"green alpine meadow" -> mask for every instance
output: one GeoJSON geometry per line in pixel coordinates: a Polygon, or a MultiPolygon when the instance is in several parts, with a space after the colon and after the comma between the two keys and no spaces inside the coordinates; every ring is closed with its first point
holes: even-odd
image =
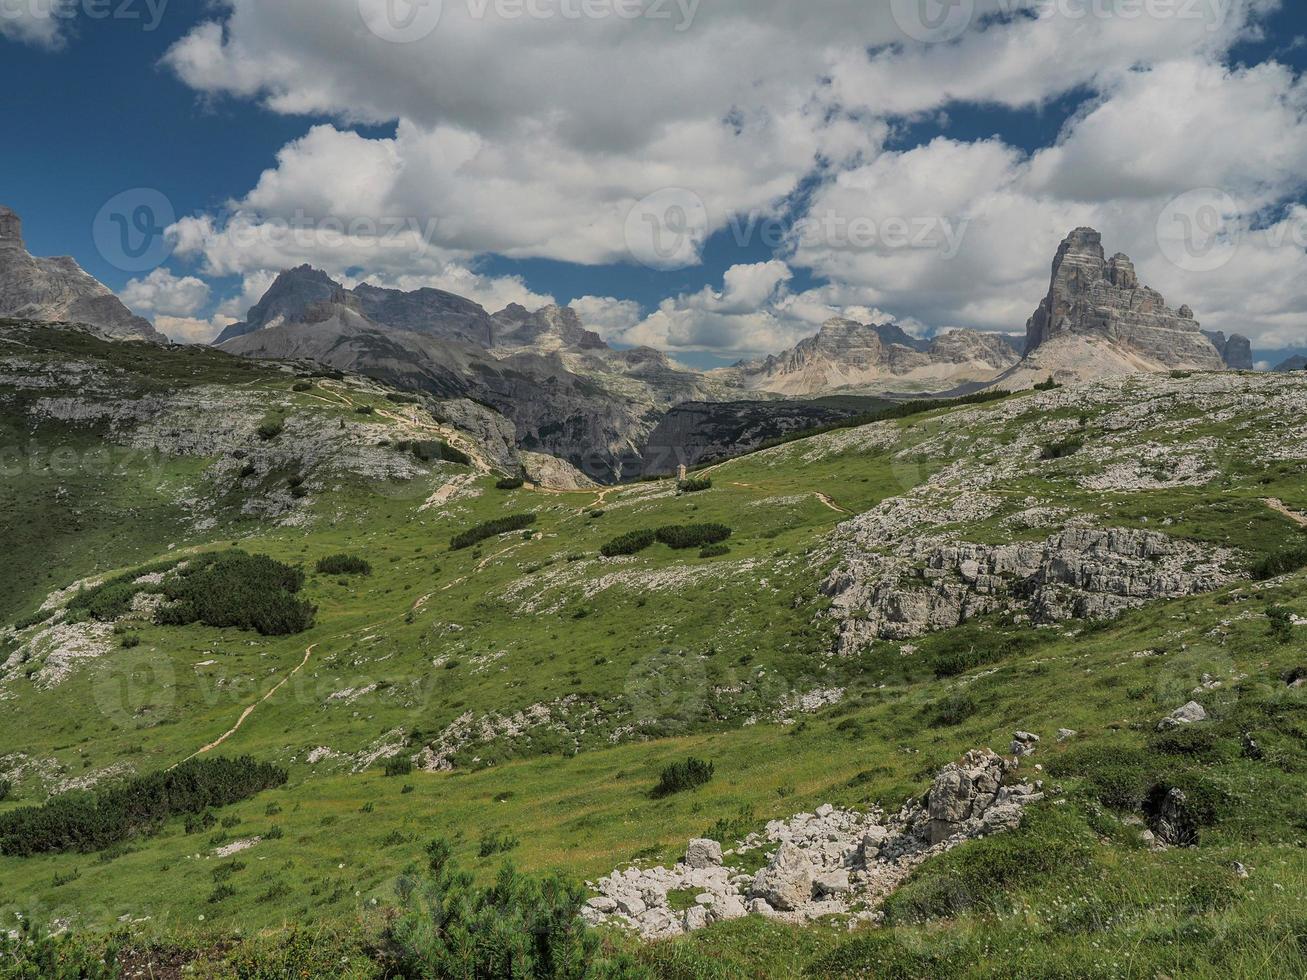
{"type": "Polygon", "coordinates": [[[694,493],[672,479],[563,491],[530,482],[515,490],[430,398],[399,402],[385,386],[191,348],[147,349],[12,320],[0,336],[6,459],[3,801],[0,805],[0,916],[20,927],[5,947],[5,968],[100,971],[177,963],[199,975],[510,975],[513,962],[555,976],[1285,976],[1303,968],[1305,583],[1304,382],[1296,376],[1190,372],[1002,395],[802,437],[702,469],[694,493]],[[420,439],[465,448],[469,463],[417,457],[404,445],[420,439]]]}
{"type": "Polygon", "coordinates": [[[0,0],[0,980],[1307,980],[1307,4],[1261,0],[0,0]]]}

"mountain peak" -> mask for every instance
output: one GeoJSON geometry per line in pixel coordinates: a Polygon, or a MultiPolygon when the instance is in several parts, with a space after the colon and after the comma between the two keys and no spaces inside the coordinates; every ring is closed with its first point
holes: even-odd
{"type": "Polygon", "coordinates": [[[24,244],[21,217],[11,208],[0,205],[0,316],[42,322],[79,324],[93,328],[109,339],[164,343],[168,340],[146,320],[133,314],[108,288],[88,274],[71,257],[37,258],[28,253],[24,244]]]}
{"type": "Polygon", "coordinates": [[[1161,294],[1141,284],[1132,260],[1122,252],[1107,260],[1099,231],[1084,226],[1071,232],[1060,245],[1053,264],[1050,290],[1027,326],[1027,356],[1058,338],[1074,336],[1098,338],[1119,347],[1141,363],[1155,363],[1159,368],[1220,369],[1225,366],[1218,348],[1202,333],[1190,308],[1171,309],[1161,294]]]}

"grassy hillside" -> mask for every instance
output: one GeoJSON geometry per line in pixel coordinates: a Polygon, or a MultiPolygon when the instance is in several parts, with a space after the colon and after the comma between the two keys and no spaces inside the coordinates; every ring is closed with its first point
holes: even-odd
{"type": "Polygon", "coordinates": [[[231,936],[276,948],[290,924],[330,930],[320,941],[364,971],[398,878],[422,865],[429,840],[448,836],[461,863],[488,881],[507,857],[526,870],[593,879],[629,861],[674,862],[692,836],[732,840],[822,803],[895,810],[945,765],[976,746],[1003,751],[1018,728],[1043,735],[1034,763],[1052,792],[1016,833],[964,846],[922,869],[887,903],[884,928],[791,927],[751,918],[649,948],[615,933],[606,940],[655,975],[1273,976],[1307,969],[1304,689],[1290,684],[1306,664],[1302,560],[1307,438],[1297,427],[1307,388],[1295,377],[1168,378],[1024,395],[831,433],[710,468],[711,489],[681,494],[673,481],[574,493],[500,489],[490,467],[421,459],[407,442],[441,438],[475,451],[471,440],[362,381],[323,379],[198,351],[138,352],[55,330],[7,333],[0,345],[0,424],[25,461],[5,482],[3,620],[18,625],[0,637],[0,776],[13,784],[0,816],[60,792],[164,770],[190,758],[247,756],[285,768],[289,781],[198,820],[177,817],[109,851],[0,858],[0,922],[58,922],[90,935],[130,924],[140,945],[156,941],[184,958],[232,956],[231,936]],[[978,544],[1041,540],[1064,525],[1157,530],[1202,549],[1226,549],[1237,572],[1222,589],[1137,607],[1115,622],[1034,622],[1002,613],[908,640],[878,639],[836,656],[841,619],[822,587],[855,536],[846,522],[892,500],[964,499],[980,493],[994,503],[921,533],[978,544]],[[116,625],[70,615],[30,623],[49,595],[89,576],[120,575],[233,547],[303,569],[314,625],[292,636],[150,622],[149,601],[116,625]],[[1201,809],[1198,846],[1152,852],[1141,838],[1147,795],[1182,785],[1201,809]],[[600,558],[604,544],[641,531],[708,524],[731,528],[725,555],[653,545],[628,558],[600,558]],[[661,769],[690,755],[713,761],[717,776],[695,792],[652,799],[661,769]],[[1197,696],[1213,720],[1170,741],[1153,731],[1160,718],[1197,696]],[[529,513],[531,526],[452,551],[454,537],[486,523],[529,513]],[[319,560],[344,553],[366,560],[370,574],[318,573],[319,560]],[[98,448],[124,457],[109,479],[86,462],[98,448]],[[1281,578],[1251,581],[1267,556],[1284,556],[1281,578]],[[120,407],[98,418],[84,406],[109,399],[120,407]],[[76,464],[45,463],[70,448],[76,464]]]}

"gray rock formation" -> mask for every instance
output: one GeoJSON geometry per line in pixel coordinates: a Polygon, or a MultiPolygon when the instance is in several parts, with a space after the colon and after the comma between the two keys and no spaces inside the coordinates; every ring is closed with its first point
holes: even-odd
{"type": "Polygon", "coordinates": [[[822,590],[834,599],[833,613],[843,621],[840,648],[851,653],[874,639],[909,639],[999,611],[1024,614],[1038,622],[1109,619],[1154,599],[1173,598],[1215,590],[1235,579],[1230,555],[1214,555],[1192,544],[1157,533],[1120,529],[1068,529],[1043,541],[995,546],[964,543],[938,545],[929,538],[909,538],[898,550],[897,562],[875,554],[849,556],[826,581],[822,590]]]}
{"type": "Polygon", "coordinates": [[[72,257],[35,258],[26,251],[20,216],[0,204],[0,317],[51,323],[83,324],[109,339],[166,343],[167,339],[146,320],[133,314],[108,288],[85,272],[72,257]]]}
{"type": "Polygon", "coordinates": [[[1287,359],[1275,367],[1274,371],[1285,373],[1307,370],[1307,356],[1301,355],[1296,355],[1287,359]]]}
{"type": "Polygon", "coordinates": [[[1218,350],[1226,366],[1232,370],[1250,371],[1255,369],[1251,341],[1242,335],[1234,334],[1228,337],[1222,332],[1203,331],[1204,336],[1208,338],[1218,350]]]}
{"type": "Polygon", "coordinates": [[[1026,352],[1028,359],[1045,346],[1067,337],[1096,338],[1121,348],[1126,355],[1162,369],[1220,370],[1226,365],[1216,346],[1204,335],[1189,308],[1171,309],[1159,293],[1141,284],[1129,257],[1119,253],[1107,260],[1100,233],[1090,228],[1078,228],[1063,241],[1054,260],[1050,291],[1028,323],[1026,352]]]}
{"type": "Polygon", "coordinates": [[[868,325],[836,317],[825,324],[816,336],[805,340],[791,350],[754,362],[745,362],[716,374],[743,388],[793,396],[821,393],[842,389],[879,388],[908,385],[942,391],[970,383],[987,382],[1019,361],[1019,356],[1004,336],[965,330],[951,331],[928,343],[914,339],[894,324],[868,325]]]}
{"type": "Polygon", "coordinates": [[[597,891],[582,914],[592,924],[614,923],[634,929],[647,939],[666,938],[750,914],[798,924],[844,915],[850,924],[881,921],[877,906],[921,864],[969,840],[1012,830],[1020,825],[1026,807],[1043,799],[1042,785],[1016,782],[1010,778],[1018,764],[981,749],[940,771],[925,797],[911,800],[892,818],[875,808],[867,813],[840,810],[829,804],[785,821],[772,821],[725,853],[726,867],[707,841],[691,841],[686,861],[669,868],[628,868],[614,872],[592,885],[597,891]],[[668,904],[671,891],[699,890],[695,907],[678,914],[668,904]],[[734,871],[731,865],[762,849],[767,852],[765,865],[755,875],[734,871]]]}

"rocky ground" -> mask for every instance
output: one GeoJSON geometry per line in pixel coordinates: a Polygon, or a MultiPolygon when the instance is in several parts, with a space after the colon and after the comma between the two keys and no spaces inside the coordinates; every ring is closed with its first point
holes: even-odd
{"type": "Polygon", "coordinates": [[[634,866],[619,870],[591,885],[599,894],[590,900],[585,915],[591,923],[617,922],[653,940],[698,930],[713,923],[755,915],[795,924],[837,916],[850,924],[879,921],[878,905],[920,864],[967,841],[1019,827],[1025,807],[1044,799],[1043,781],[1020,782],[1015,775],[1033,736],[1020,732],[1011,758],[1003,758],[988,750],[974,751],[939,773],[924,798],[909,802],[896,814],[839,810],[828,804],[785,821],[774,821],[724,853],[719,842],[702,838],[689,843],[684,860],[671,868],[634,866]],[[756,851],[765,854],[765,865],[754,874],[738,870],[756,851]]]}

